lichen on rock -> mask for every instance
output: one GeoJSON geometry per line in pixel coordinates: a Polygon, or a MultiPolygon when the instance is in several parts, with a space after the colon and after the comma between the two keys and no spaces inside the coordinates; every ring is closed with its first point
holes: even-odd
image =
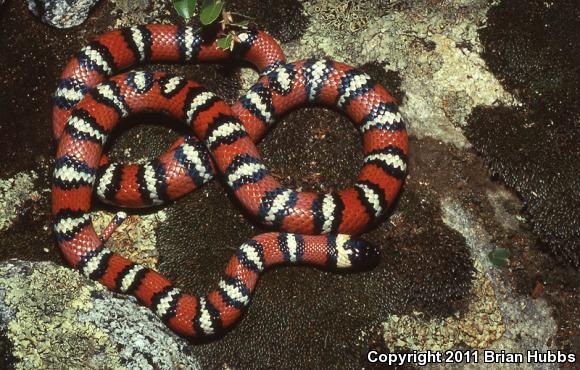
{"type": "Polygon", "coordinates": [[[100,0],[27,0],[29,10],[38,17],[45,23],[58,28],[68,28],[80,25],[87,19],[89,12],[100,0]]]}
{"type": "MultiPolygon", "coordinates": [[[[543,300],[517,296],[488,259],[487,255],[493,245],[485,229],[474,215],[464,209],[460,203],[450,198],[444,198],[441,203],[444,223],[464,236],[474,262],[475,271],[468,309],[445,318],[426,319],[422,313],[417,312],[407,315],[390,315],[383,324],[383,335],[386,347],[390,350],[444,351],[464,346],[480,350],[491,350],[523,353],[530,348],[545,351],[550,348],[546,339],[553,336],[557,327],[549,309],[543,300]]],[[[531,364],[526,364],[525,368],[536,368],[531,364]]]]}
{"type": "Polygon", "coordinates": [[[33,199],[38,199],[40,196],[38,192],[34,190],[34,182],[38,177],[35,172],[21,172],[8,179],[0,179],[0,232],[8,229],[19,214],[22,209],[22,205],[27,201],[33,199]]]}
{"type": "Polygon", "coordinates": [[[17,362],[14,366],[18,369],[61,368],[128,369],[133,368],[154,369],[199,368],[197,360],[191,356],[187,342],[173,333],[149,310],[137,304],[135,299],[119,298],[99,284],[85,278],[71,269],[44,262],[37,263],[10,260],[0,264],[0,328],[5,329],[7,338],[13,346],[12,354],[17,362]]]}
{"type": "MultiPolygon", "coordinates": [[[[158,252],[156,248],[156,242],[157,238],[155,232],[156,228],[166,219],[166,212],[162,210],[157,212],[145,215],[131,215],[120,225],[107,242],[107,247],[113,251],[118,253],[136,263],[139,263],[151,268],[155,268],[158,261],[158,252]]],[[[105,228],[114,216],[112,213],[100,210],[92,213],[93,224],[98,235],[105,228]]]]}
{"type": "Polygon", "coordinates": [[[140,24],[155,23],[169,23],[170,21],[169,17],[171,14],[169,7],[170,2],[155,0],[140,0],[136,1],[132,0],[112,0],[111,2],[114,6],[111,13],[116,17],[114,26],[115,28],[131,26],[140,24]]]}
{"type": "MultiPolygon", "coordinates": [[[[308,57],[314,51],[321,56],[330,55],[334,58],[356,66],[369,62],[381,62],[387,71],[395,71],[401,75],[401,88],[405,93],[405,99],[401,105],[401,110],[407,117],[409,133],[420,138],[429,137],[463,148],[471,146],[461,131],[473,107],[493,105],[499,102],[510,105],[519,103],[501,85],[494,75],[489,71],[480,55],[482,48],[477,29],[485,23],[486,13],[491,5],[488,1],[476,0],[467,2],[443,2],[434,7],[431,1],[400,2],[394,1],[381,3],[365,10],[366,25],[355,33],[343,32],[331,22],[312,22],[306,34],[295,48],[290,49],[291,60],[308,57]]],[[[315,18],[325,17],[317,13],[317,9],[325,9],[330,6],[340,7],[341,2],[319,0],[305,3],[306,10],[315,18]]]]}
{"type": "Polygon", "coordinates": [[[485,276],[479,263],[474,264],[476,272],[473,281],[472,296],[467,313],[443,319],[437,318],[425,321],[421,312],[417,312],[405,316],[391,315],[383,324],[385,345],[392,351],[404,349],[422,351],[445,351],[464,343],[472,348],[481,349],[487,348],[504,334],[505,328],[496,298],[490,282],[485,276]]]}
{"type": "MultiPolygon", "coordinates": [[[[14,346],[13,356],[19,360],[17,368],[27,369],[38,368],[54,368],[65,364],[69,366],[79,368],[87,365],[87,359],[94,368],[104,368],[107,363],[113,368],[118,368],[122,365],[114,347],[107,339],[107,334],[92,324],[78,322],[77,317],[79,312],[91,310],[92,305],[90,297],[93,292],[102,292],[105,288],[98,286],[88,287],[81,276],[69,269],[59,267],[55,268],[48,264],[41,264],[35,269],[31,264],[17,265],[5,262],[0,269],[0,290],[4,291],[4,305],[14,308],[15,315],[7,324],[7,337],[14,346]]],[[[2,318],[3,323],[7,318],[2,318]]]]}

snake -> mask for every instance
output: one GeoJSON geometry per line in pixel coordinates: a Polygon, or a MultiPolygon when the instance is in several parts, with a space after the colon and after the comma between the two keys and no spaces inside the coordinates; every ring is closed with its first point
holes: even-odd
{"type": "Polygon", "coordinates": [[[378,247],[352,236],[365,231],[382,217],[395,199],[405,177],[408,153],[408,141],[403,118],[394,99],[387,90],[365,73],[345,64],[327,59],[309,59],[287,63],[279,46],[273,38],[262,31],[250,29],[238,34],[235,47],[230,51],[219,49],[215,39],[207,39],[192,28],[169,25],[145,25],[111,31],[100,36],[73,57],[62,74],[54,97],[53,130],[57,145],[52,191],[53,230],[65,260],[84,275],[103,284],[111,290],[133,295],[156,314],[174,331],[185,336],[197,338],[218,334],[234,324],[248,305],[260,274],[268,267],[279,264],[309,264],[324,269],[364,270],[377,263],[378,247]],[[97,237],[90,215],[93,190],[105,202],[130,207],[145,207],[174,200],[210,180],[217,173],[245,211],[263,225],[279,230],[258,235],[242,244],[227,266],[217,288],[204,296],[191,295],[183,292],[157,271],[132,262],[105,247],[105,242],[114,228],[107,228],[106,237],[97,237]],[[363,165],[355,184],[350,188],[328,193],[300,192],[282,186],[266,167],[255,144],[279,119],[292,110],[309,105],[326,106],[342,112],[351,119],[361,134],[364,154],[363,165]],[[160,157],[140,165],[109,164],[102,152],[109,135],[122,118],[141,111],[161,111],[190,128],[194,134],[180,138],[160,157]],[[140,63],[159,62],[194,62],[221,61],[238,58],[250,62],[261,72],[258,82],[231,107],[216,95],[196,82],[168,73],[136,70],[121,72],[140,63]]]}

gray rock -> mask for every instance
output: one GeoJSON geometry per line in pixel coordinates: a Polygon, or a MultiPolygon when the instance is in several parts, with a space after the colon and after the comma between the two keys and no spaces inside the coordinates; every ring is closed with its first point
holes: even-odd
{"type": "Polygon", "coordinates": [[[70,28],[81,24],[87,19],[90,9],[100,0],[27,0],[29,10],[38,17],[45,23],[58,28],[70,28]]]}
{"type": "Polygon", "coordinates": [[[162,369],[199,369],[199,363],[191,352],[189,343],[169,330],[150,310],[138,304],[135,299],[112,293],[99,284],[85,278],[74,270],[48,262],[28,262],[14,259],[0,263],[0,329],[5,335],[0,340],[8,340],[10,345],[0,344],[6,348],[12,348],[11,358],[18,363],[19,368],[60,368],[64,362],[71,368],[101,368],[162,369]]]}

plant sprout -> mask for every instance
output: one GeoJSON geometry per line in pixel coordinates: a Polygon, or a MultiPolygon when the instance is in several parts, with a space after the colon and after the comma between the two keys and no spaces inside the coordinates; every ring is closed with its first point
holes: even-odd
{"type": "MultiPolygon", "coordinates": [[[[217,46],[222,49],[228,49],[232,50],[236,42],[240,41],[236,33],[241,29],[247,29],[251,18],[241,14],[227,11],[224,7],[225,0],[203,0],[200,7],[199,16],[199,20],[203,27],[207,27],[217,23],[219,21],[221,28],[224,33],[217,41],[217,46]],[[234,20],[234,15],[245,19],[238,21],[234,20]]],[[[197,5],[197,0],[173,0],[173,4],[176,11],[180,16],[187,20],[194,16],[197,5]]]]}

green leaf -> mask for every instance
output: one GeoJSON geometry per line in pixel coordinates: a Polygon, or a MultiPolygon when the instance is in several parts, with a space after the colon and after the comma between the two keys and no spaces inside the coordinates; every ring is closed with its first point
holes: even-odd
{"type": "Polygon", "coordinates": [[[197,5],[197,0],[173,0],[173,5],[175,9],[179,15],[186,19],[188,19],[192,17],[195,11],[196,3],[197,5]]]}
{"type": "Polygon", "coordinates": [[[224,49],[228,49],[231,47],[233,40],[232,35],[228,34],[228,35],[218,39],[216,43],[218,48],[224,49]]]}
{"type": "Polygon", "coordinates": [[[492,264],[493,264],[498,267],[502,267],[507,266],[510,253],[511,252],[507,249],[503,248],[496,248],[489,253],[488,256],[492,264]]]}
{"type": "Polygon", "coordinates": [[[204,1],[201,7],[200,20],[203,25],[209,25],[216,21],[220,15],[222,11],[224,3],[223,0],[204,0],[204,1]]]}

